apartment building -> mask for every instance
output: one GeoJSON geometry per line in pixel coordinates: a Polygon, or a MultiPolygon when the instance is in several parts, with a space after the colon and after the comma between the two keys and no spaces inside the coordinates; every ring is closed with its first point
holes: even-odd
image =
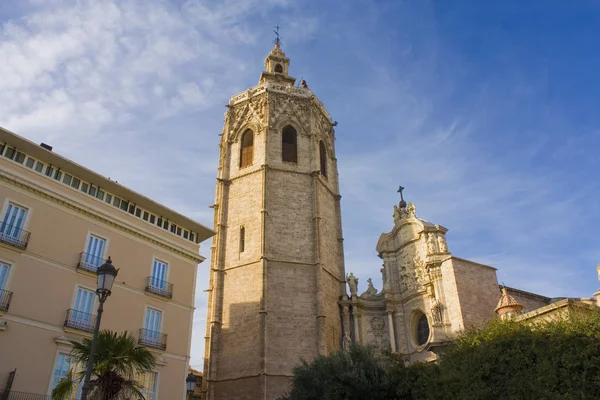
{"type": "Polygon", "coordinates": [[[138,377],[148,400],[185,399],[185,379],[188,373],[197,267],[205,259],[200,255],[199,244],[215,234],[212,230],[168,208],[57,154],[47,144],[38,145],[0,127],[0,390],[10,387],[11,391],[47,395],[70,368],[70,341],[92,336],[98,303],[95,271],[110,256],[115,267],[119,269],[112,293],[105,304],[100,329],[127,331],[137,337],[139,342],[155,353],[158,363],[157,368],[138,377]]]}

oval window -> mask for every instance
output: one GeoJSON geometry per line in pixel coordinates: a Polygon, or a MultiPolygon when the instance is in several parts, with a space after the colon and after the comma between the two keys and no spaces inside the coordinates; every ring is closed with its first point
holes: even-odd
{"type": "Polygon", "coordinates": [[[416,334],[417,344],[420,346],[426,344],[429,339],[430,331],[428,320],[426,315],[422,314],[419,318],[417,322],[417,327],[416,334]]]}

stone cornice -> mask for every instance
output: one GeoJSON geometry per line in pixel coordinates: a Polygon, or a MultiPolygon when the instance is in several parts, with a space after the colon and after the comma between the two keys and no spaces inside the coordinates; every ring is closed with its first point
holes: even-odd
{"type": "Polygon", "coordinates": [[[4,173],[0,173],[0,180],[25,190],[38,196],[81,214],[96,220],[106,225],[110,226],[128,234],[163,248],[171,252],[179,255],[187,259],[200,263],[206,259],[204,257],[182,250],[127,226],[112,219],[105,217],[80,206],[74,203],[47,192],[26,182],[20,180],[15,177],[9,176],[4,173]]]}

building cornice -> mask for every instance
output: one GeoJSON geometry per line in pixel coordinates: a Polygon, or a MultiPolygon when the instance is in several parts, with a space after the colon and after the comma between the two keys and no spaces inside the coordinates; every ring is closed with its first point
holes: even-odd
{"type": "Polygon", "coordinates": [[[200,264],[206,258],[170,245],[160,240],[154,238],[137,230],[87,209],[50,193],[46,191],[20,180],[13,176],[7,176],[5,171],[0,173],[0,180],[25,190],[38,196],[81,214],[96,220],[106,225],[110,226],[128,234],[136,237],[172,252],[200,264]]]}

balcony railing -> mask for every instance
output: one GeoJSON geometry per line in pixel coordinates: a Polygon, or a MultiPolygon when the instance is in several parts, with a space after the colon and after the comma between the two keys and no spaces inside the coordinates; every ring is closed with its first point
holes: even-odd
{"type": "Polygon", "coordinates": [[[163,297],[171,299],[172,298],[173,286],[174,285],[170,283],[159,279],[151,276],[146,278],[146,284],[145,291],[151,293],[156,294],[163,297]]]}
{"type": "Polygon", "coordinates": [[[13,293],[13,292],[5,290],[0,290],[0,311],[4,311],[4,312],[8,311],[13,293]]]}
{"type": "Polygon", "coordinates": [[[78,263],[76,268],[89,272],[96,273],[97,269],[107,261],[102,258],[96,256],[89,253],[82,252],[78,263]]]}
{"type": "Polygon", "coordinates": [[[138,343],[146,346],[155,348],[163,350],[166,350],[166,343],[167,335],[163,333],[158,332],[149,330],[142,328],[140,331],[139,336],[138,343]]]}
{"type": "Polygon", "coordinates": [[[0,242],[8,244],[23,250],[25,250],[27,246],[30,236],[30,232],[24,230],[12,225],[2,223],[0,226],[0,242]]]}
{"type": "Polygon", "coordinates": [[[4,389],[0,389],[0,400],[50,400],[52,396],[46,395],[29,393],[13,391],[9,391],[4,389]]]}
{"type": "Polygon", "coordinates": [[[96,320],[96,316],[91,314],[76,310],[72,309],[68,309],[66,314],[66,318],[64,324],[65,327],[71,328],[88,332],[93,332],[95,327],[96,320]]]}

